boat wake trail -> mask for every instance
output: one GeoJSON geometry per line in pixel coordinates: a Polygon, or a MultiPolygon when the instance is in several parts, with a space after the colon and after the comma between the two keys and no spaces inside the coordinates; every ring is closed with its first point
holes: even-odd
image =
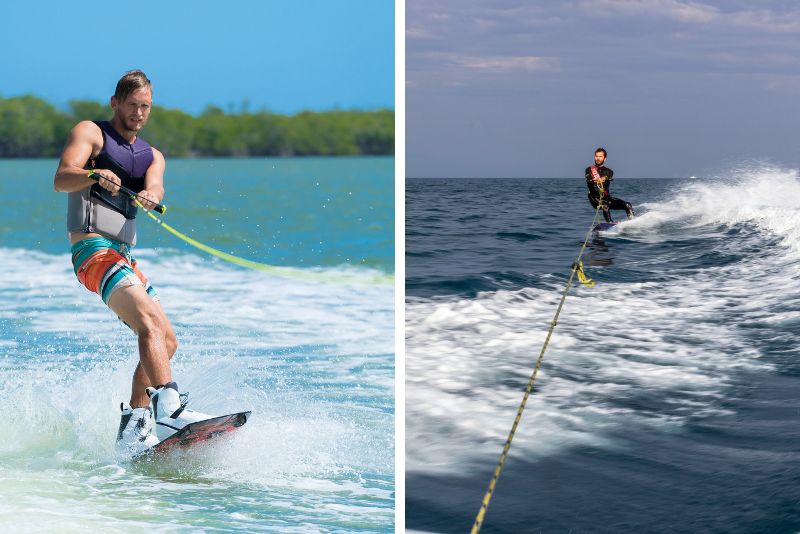
{"type": "MultiPolygon", "coordinates": [[[[620,233],[592,244],[614,260],[586,264],[589,276],[599,281],[597,288],[573,288],[563,311],[514,442],[515,454],[532,461],[584,445],[614,450],[632,433],[675,433],[690,422],[731,413],[730,400],[753,374],[771,373],[797,358],[800,344],[800,305],[794,297],[800,290],[800,179],[796,171],[764,167],[737,171],[722,179],[670,184],[661,194],[641,205],[643,215],[623,224],[620,233]]],[[[509,429],[569,272],[540,274],[533,286],[479,292],[473,299],[460,296],[407,297],[406,305],[406,414],[407,470],[412,473],[465,473],[483,471],[496,460],[509,429]]]]}

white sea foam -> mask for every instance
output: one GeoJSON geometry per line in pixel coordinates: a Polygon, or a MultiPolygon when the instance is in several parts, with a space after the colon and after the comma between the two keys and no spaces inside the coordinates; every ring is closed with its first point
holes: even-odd
{"type": "Polygon", "coordinates": [[[784,245],[795,252],[800,252],[800,175],[797,171],[768,166],[753,166],[735,169],[726,175],[684,185],[678,188],[673,197],[666,202],[642,205],[648,212],[622,226],[628,233],[640,229],[647,231],[664,224],[680,222],[681,228],[694,228],[717,224],[730,226],[747,223],[753,224],[759,229],[779,237],[784,245]]]}
{"type": "MultiPolygon", "coordinates": [[[[797,172],[766,168],[739,173],[732,179],[698,182],[682,186],[666,202],[646,204],[644,215],[623,225],[619,238],[644,243],[670,242],[673,246],[665,254],[680,253],[679,241],[722,236],[727,229],[739,226],[765,243],[774,240],[779,246],[746,256],[737,262],[693,272],[690,276],[670,274],[668,255],[663,262],[667,282],[604,282],[592,289],[577,287],[569,295],[514,441],[513,454],[532,460],[580,444],[615,447],[614,436],[634,426],[662,431],[679,428],[686,420],[725,412],[721,399],[740,370],[759,372],[771,368],[741,328],[743,324],[798,321],[797,305],[773,315],[777,302],[800,291],[797,260],[800,249],[800,185],[797,172]]],[[[475,298],[407,298],[406,309],[406,464],[408,472],[465,472],[487,458],[496,458],[509,431],[563,288],[563,281],[545,277],[550,288],[479,293],[475,298]]]]}
{"type": "MultiPolygon", "coordinates": [[[[303,515],[315,508],[333,524],[345,518],[363,519],[365,525],[391,524],[391,509],[375,517],[374,502],[390,502],[394,462],[393,401],[394,323],[392,287],[366,284],[330,284],[287,279],[207,261],[199,256],[136,250],[140,266],[157,288],[181,344],[173,363],[174,376],[196,410],[216,413],[252,409],[252,419],[230,439],[198,449],[192,458],[170,459],[141,467],[119,463],[113,452],[120,402],[128,399],[131,375],[137,360],[136,338],[95,296],[79,285],[72,271],[69,256],[0,248],[0,315],[6,340],[0,344],[0,401],[6,438],[0,445],[0,461],[7,466],[9,475],[31,481],[14,496],[1,489],[0,522],[31,503],[52,510],[38,525],[57,524],[60,513],[73,528],[115,524],[108,515],[121,506],[138,506],[141,493],[163,483],[164,477],[175,477],[175,491],[197,491],[197,480],[223,488],[238,484],[287,502],[288,512],[303,515]],[[97,507],[99,516],[70,512],[70,503],[86,492],[97,507]],[[44,485],[50,468],[61,473],[55,483],[61,493],[49,499],[44,485]],[[127,498],[124,487],[114,486],[113,480],[138,485],[127,498]],[[322,510],[331,501],[341,508],[322,510]]],[[[120,530],[136,527],[127,519],[119,524],[120,530]]],[[[362,270],[364,278],[371,279],[377,272],[362,270]]],[[[150,517],[158,524],[158,509],[150,517]]],[[[342,274],[332,268],[326,274],[342,274]]],[[[238,521],[247,523],[246,513],[238,521]]]]}

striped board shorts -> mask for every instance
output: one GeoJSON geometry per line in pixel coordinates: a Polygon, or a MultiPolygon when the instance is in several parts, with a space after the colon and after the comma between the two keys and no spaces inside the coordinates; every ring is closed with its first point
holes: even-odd
{"type": "Polygon", "coordinates": [[[146,277],[136,266],[136,260],[131,256],[129,247],[124,243],[104,237],[92,237],[77,242],[71,247],[73,268],[78,279],[89,291],[99,294],[106,305],[114,291],[120,288],[135,285],[141,285],[154,300],[159,300],[155,289],[151,286],[146,277]]]}

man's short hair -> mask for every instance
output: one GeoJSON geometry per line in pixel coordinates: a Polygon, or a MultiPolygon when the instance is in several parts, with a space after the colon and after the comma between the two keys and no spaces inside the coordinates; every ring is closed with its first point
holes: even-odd
{"type": "Polygon", "coordinates": [[[595,154],[599,152],[602,152],[605,158],[606,156],[607,158],[607,153],[605,149],[601,147],[599,147],[595,150],[595,154]]]}
{"type": "Polygon", "coordinates": [[[126,72],[118,82],[115,91],[114,96],[119,102],[123,102],[135,91],[146,88],[152,92],[152,84],[143,71],[137,69],[126,72]]]}

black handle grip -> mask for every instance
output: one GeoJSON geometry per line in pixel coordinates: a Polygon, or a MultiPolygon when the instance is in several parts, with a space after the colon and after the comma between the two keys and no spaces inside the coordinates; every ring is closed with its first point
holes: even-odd
{"type": "MultiPolygon", "coordinates": [[[[144,198],[139,196],[139,194],[121,185],[120,186],[120,191],[128,195],[133,199],[140,199],[144,200],[144,198]]],[[[156,204],[154,210],[161,214],[164,214],[166,210],[166,206],[161,204],[156,204]]],[[[89,172],[88,176],[98,182],[101,176],[94,172],[89,172]]]]}

